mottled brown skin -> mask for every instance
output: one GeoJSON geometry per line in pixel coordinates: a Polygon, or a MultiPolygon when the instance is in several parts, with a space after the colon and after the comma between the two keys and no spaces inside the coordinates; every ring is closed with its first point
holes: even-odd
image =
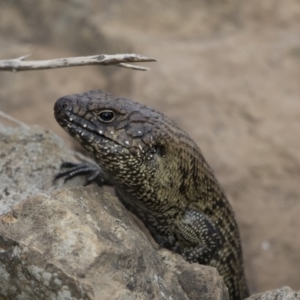
{"type": "MultiPolygon", "coordinates": [[[[232,209],[213,173],[198,147],[191,138],[172,121],[162,114],[148,107],[121,97],[115,97],[104,92],[95,90],[82,94],[71,95],[60,98],[55,105],[55,116],[58,123],[90,153],[101,169],[95,172],[95,167],[91,167],[92,172],[91,181],[98,175],[115,187],[117,195],[124,205],[141,219],[145,224],[158,244],[180,254],[188,261],[212,266],[217,268],[229,290],[230,299],[238,300],[246,298],[248,294],[243,268],[242,253],[238,228],[232,209]]],[[[86,164],[82,166],[70,165],[71,170],[60,174],[71,177],[88,171],[90,167],[86,164]]]]}

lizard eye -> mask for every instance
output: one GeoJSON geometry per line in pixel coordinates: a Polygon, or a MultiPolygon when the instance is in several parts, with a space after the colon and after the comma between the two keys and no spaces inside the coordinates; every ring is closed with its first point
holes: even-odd
{"type": "Polygon", "coordinates": [[[98,116],[99,116],[100,120],[105,123],[108,123],[113,121],[115,117],[115,116],[114,112],[109,110],[105,110],[105,111],[100,112],[98,116]]]}

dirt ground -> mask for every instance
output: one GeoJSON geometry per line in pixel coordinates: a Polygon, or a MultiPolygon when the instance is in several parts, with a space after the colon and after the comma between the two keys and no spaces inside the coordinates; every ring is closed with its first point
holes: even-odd
{"type": "Polygon", "coordinates": [[[152,70],[148,72],[141,72],[112,67],[87,67],[58,70],[12,73],[0,73],[0,109],[27,123],[49,128],[65,138],[64,133],[55,122],[52,113],[54,101],[63,95],[95,89],[101,89],[114,94],[126,96],[160,110],[173,119],[193,137],[204,153],[231,202],[239,224],[243,243],[246,273],[252,293],[287,285],[296,290],[300,290],[300,138],[300,1],[258,0],[249,1],[231,0],[145,1],[131,0],[121,1],[45,1],[0,1],[0,59],[13,58],[32,52],[32,59],[46,59],[58,57],[104,53],[110,54],[134,52],[155,57],[160,62],[147,64],[152,70]]]}

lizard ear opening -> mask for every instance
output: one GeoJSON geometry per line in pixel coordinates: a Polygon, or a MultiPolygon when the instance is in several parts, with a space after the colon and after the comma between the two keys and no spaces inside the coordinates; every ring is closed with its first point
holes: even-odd
{"type": "Polygon", "coordinates": [[[166,151],[165,146],[161,145],[155,145],[152,149],[152,153],[154,153],[159,156],[164,156],[166,151]]]}
{"type": "Polygon", "coordinates": [[[113,121],[115,118],[115,113],[113,111],[109,110],[103,110],[105,111],[101,111],[98,115],[98,116],[100,120],[101,121],[105,123],[109,123],[113,121]]]}

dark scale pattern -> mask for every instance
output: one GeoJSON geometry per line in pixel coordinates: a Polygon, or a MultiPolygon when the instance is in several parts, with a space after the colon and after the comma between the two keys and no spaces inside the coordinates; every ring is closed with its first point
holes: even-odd
{"type": "MultiPolygon", "coordinates": [[[[238,300],[246,298],[248,294],[243,268],[242,253],[238,229],[231,207],[200,150],[187,134],[183,131],[171,120],[162,114],[150,108],[125,98],[115,97],[101,91],[90,91],[83,94],[71,95],[60,98],[55,105],[55,116],[59,124],[85,148],[94,158],[100,168],[95,174],[100,174],[105,181],[115,186],[117,195],[124,205],[141,219],[148,228],[156,241],[162,246],[181,254],[188,262],[196,262],[216,267],[222,276],[229,290],[231,300],[238,300]]],[[[83,168],[86,173],[86,163],[83,168]]]]}

